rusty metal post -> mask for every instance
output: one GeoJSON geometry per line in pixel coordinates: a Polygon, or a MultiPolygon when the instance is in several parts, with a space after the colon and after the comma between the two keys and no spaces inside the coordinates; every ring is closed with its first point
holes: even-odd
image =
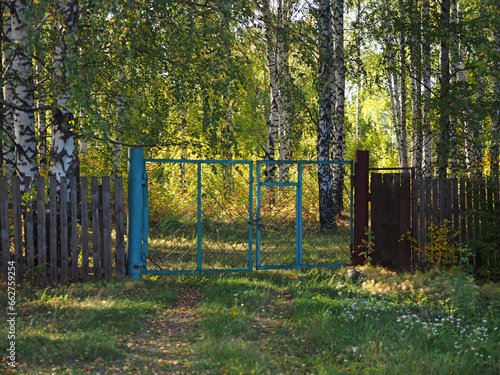
{"type": "Polygon", "coordinates": [[[351,264],[355,266],[364,264],[365,258],[359,254],[367,250],[362,240],[368,240],[364,229],[368,227],[368,213],[369,191],[369,151],[359,150],[355,150],[354,185],[355,189],[354,204],[354,241],[351,259],[351,264]]]}

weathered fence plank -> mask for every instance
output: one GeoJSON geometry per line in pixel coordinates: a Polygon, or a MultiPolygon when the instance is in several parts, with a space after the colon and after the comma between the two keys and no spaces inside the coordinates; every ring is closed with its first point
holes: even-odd
{"type": "Polygon", "coordinates": [[[89,279],[89,274],[93,274],[96,281],[101,279],[110,280],[115,275],[118,280],[123,280],[125,276],[124,195],[123,178],[115,178],[115,196],[112,198],[111,177],[102,178],[102,194],[98,192],[99,180],[92,176],[90,196],[92,205],[89,211],[89,198],[88,179],[82,176],[79,182],[75,176],[59,186],[54,176],[45,181],[42,175],[33,180],[27,179],[22,183],[18,177],[8,178],[0,175],[0,259],[2,264],[0,268],[1,277],[7,282],[9,262],[14,261],[16,266],[16,280],[19,284],[25,280],[45,283],[48,279],[51,283],[85,281],[89,279]],[[116,229],[116,238],[112,237],[112,229],[116,229]],[[90,257],[92,257],[92,267],[90,267],[90,257]],[[92,248],[88,245],[92,240],[92,248]]]}
{"type": "Polygon", "coordinates": [[[93,248],[93,267],[94,281],[96,282],[100,280],[100,246],[99,207],[98,181],[96,177],[91,177],[92,216],[92,226],[93,234],[92,238],[93,248]]]}
{"type": "Polygon", "coordinates": [[[125,278],[125,260],[124,231],[124,199],[123,178],[118,176],[115,180],[115,203],[116,241],[116,253],[115,251],[116,273],[117,279],[120,281],[125,278]]]}
{"type": "Polygon", "coordinates": [[[50,273],[50,279],[52,283],[57,283],[58,279],[58,275],[57,242],[57,216],[56,191],[57,185],[56,178],[52,175],[49,179],[49,188],[50,196],[48,197],[49,201],[49,225],[50,235],[49,239],[50,273]]]}
{"type": "Polygon", "coordinates": [[[110,281],[111,277],[111,254],[112,250],[111,227],[111,203],[110,180],[110,176],[102,177],[102,223],[103,221],[102,229],[103,235],[102,239],[103,259],[104,277],[106,281],[110,281]]]}
{"type": "Polygon", "coordinates": [[[67,187],[67,183],[63,180],[60,184],[60,192],[59,197],[60,201],[59,210],[60,221],[59,234],[60,239],[61,259],[61,281],[66,281],[68,277],[68,215],[68,210],[67,187]]]}
{"type": "Polygon", "coordinates": [[[70,243],[71,265],[71,273],[72,281],[74,282],[78,280],[78,240],[78,229],[77,224],[78,220],[77,199],[77,188],[76,177],[72,176],[70,180],[70,221],[70,227],[71,239],[70,243]]]}
{"type": "Polygon", "coordinates": [[[9,200],[8,195],[8,182],[6,178],[0,175],[0,240],[0,244],[2,252],[2,265],[3,279],[6,283],[8,280],[8,274],[9,262],[11,261],[10,246],[9,214],[8,205],[9,200]]]}
{"type": "Polygon", "coordinates": [[[26,203],[24,211],[24,215],[25,219],[24,221],[26,244],[26,262],[28,277],[29,281],[33,281],[34,277],[34,215],[33,213],[36,208],[36,200],[32,198],[31,185],[32,181],[29,177],[25,182],[25,191],[28,191],[30,194],[30,198],[26,203]]]}
{"type": "Polygon", "coordinates": [[[47,257],[46,259],[47,252],[46,221],[45,198],[45,181],[43,176],[38,176],[36,181],[37,199],[36,205],[37,209],[36,221],[37,223],[37,241],[38,263],[41,272],[40,277],[40,282],[45,282],[47,277],[47,257]]]}
{"type": "MultiPolygon", "coordinates": [[[[81,204],[80,208],[81,212],[81,224],[82,228],[88,228],[89,225],[88,220],[88,182],[87,177],[81,177],[80,183],[81,195],[81,204]]],[[[82,278],[83,282],[88,281],[89,271],[89,236],[87,230],[82,230],[82,267],[83,273],[82,278]]]]}
{"type": "Polygon", "coordinates": [[[22,211],[21,200],[21,192],[20,181],[19,177],[15,177],[12,181],[13,216],[14,242],[15,255],[16,269],[16,282],[20,283],[24,275],[23,258],[22,233],[22,222],[21,215],[22,211]]]}

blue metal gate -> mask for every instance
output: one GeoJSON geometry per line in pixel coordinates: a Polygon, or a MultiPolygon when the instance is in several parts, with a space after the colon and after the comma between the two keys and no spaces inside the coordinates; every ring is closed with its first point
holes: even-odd
{"type": "Polygon", "coordinates": [[[253,163],[249,161],[211,161],[152,159],[143,159],[143,149],[129,149],[128,232],[128,275],[136,279],[142,274],[248,272],[253,270],[254,261],[257,269],[331,267],[349,264],[353,240],[352,173],[352,162],[291,162],[257,161],[256,216],[253,211],[253,163]],[[321,226],[317,175],[320,164],[328,164],[334,180],[338,177],[339,185],[338,192],[342,197],[342,204],[336,208],[335,224],[328,229],[321,226]],[[256,217],[256,239],[253,235],[254,216],[256,217]],[[253,245],[257,251],[253,253],[253,245]]]}
{"type": "Polygon", "coordinates": [[[331,267],[349,264],[353,237],[353,189],[350,183],[352,174],[352,162],[323,162],[301,161],[294,162],[274,161],[257,161],[257,218],[256,269],[265,269],[331,267]],[[333,188],[340,200],[340,205],[336,199],[332,207],[324,207],[325,210],[333,210],[332,214],[335,222],[328,226],[322,225],[320,217],[324,211],[320,208],[318,178],[318,168],[325,165],[329,167],[333,184],[333,188]]]}
{"type": "Polygon", "coordinates": [[[147,178],[145,223],[147,227],[143,229],[147,236],[143,243],[143,251],[144,273],[154,273],[243,272],[252,270],[252,231],[253,171],[251,162],[243,161],[207,161],[152,159],[144,159],[147,178]]]}

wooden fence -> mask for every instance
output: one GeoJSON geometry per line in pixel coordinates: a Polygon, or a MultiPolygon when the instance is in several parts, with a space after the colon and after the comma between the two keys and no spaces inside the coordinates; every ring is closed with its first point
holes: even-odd
{"type": "MultiPolygon", "coordinates": [[[[424,267],[426,260],[424,255],[430,233],[436,230],[438,226],[446,224],[456,243],[468,246],[471,242],[484,237],[485,233],[481,233],[482,222],[484,214],[500,208],[499,189],[499,181],[491,180],[465,179],[420,180],[411,179],[409,173],[372,173],[371,178],[371,229],[374,240],[372,260],[377,264],[394,269],[408,269],[424,267]]],[[[485,260],[475,258],[477,263],[485,260]]],[[[481,265],[475,263],[475,268],[481,265]]]]}
{"type": "Polygon", "coordinates": [[[429,227],[440,225],[446,222],[449,227],[456,235],[455,241],[464,245],[479,238],[481,225],[481,213],[492,211],[500,207],[499,184],[497,180],[491,179],[487,180],[477,179],[446,179],[438,180],[413,180],[412,225],[413,237],[417,240],[422,250],[428,241],[429,227]]]}
{"type": "Polygon", "coordinates": [[[72,282],[103,279],[109,281],[113,277],[122,281],[125,277],[124,191],[122,177],[102,177],[101,182],[95,177],[72,178],[68,186],[61,184],[59,194],[54,193],[58,190],[54,176],[47,180],[40,176],[35,180],[26,182],[23,190],[18,176],[11,179],[0,177],[0,235],[1,269],[4,281],[8,279],[8,269],[10,264],[15,264],[16,283],[20,283],[24,280],[42,283],[72,282]]]}

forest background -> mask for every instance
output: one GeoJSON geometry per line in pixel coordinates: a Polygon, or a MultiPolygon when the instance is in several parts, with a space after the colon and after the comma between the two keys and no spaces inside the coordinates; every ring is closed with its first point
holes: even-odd
{"type": "Polygon", "coordinates": [[[365,0],[241,0],[229,2],[220,0],[183,1],[177,0],[126,1],[64,0],[15,0],[1,2],[2,24],[1,173],[33,178],[36,174],[57,176],[122,174],[126,166],[126,146],[146,147],[148,155],[178,159],[352,160],[356,148],[371,150],[373,167],[416,166],[417,177],[498,175],[500,99],[500,6],[497,0],[395,0],[387,1],[365,0]]]}

